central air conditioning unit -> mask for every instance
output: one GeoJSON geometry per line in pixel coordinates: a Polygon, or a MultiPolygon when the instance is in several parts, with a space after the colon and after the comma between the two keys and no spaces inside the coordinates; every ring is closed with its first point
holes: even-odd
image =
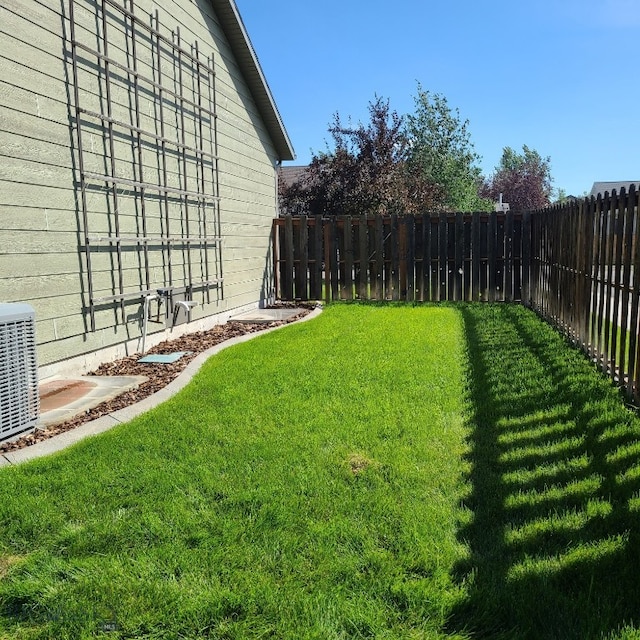
{"type": "Polygon", "coordinates": [[[35,312],[30,305],[19,303],[0,303],[0,440],[4,440],[14,435],[36,426],[39,416],[39,401],[35,333],[35,312]]]}

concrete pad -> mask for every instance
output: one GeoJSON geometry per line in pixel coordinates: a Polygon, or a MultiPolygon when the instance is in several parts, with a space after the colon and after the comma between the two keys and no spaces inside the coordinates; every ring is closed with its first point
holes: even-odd
{"type": "Polygon", "coordinates": [[[304,309],[296,308],[284,308],[280,309],[255,309],[229,318],[229,322],[254,323],[262,323],[266,324],[272,322],[285,321],[302,312],[304,309]]]}
{"type": "Polygon", "coordinates": [[[60,378],[48,379],[39,385],[42,411],[38,422],[40,426],[54,426],[72,418],[77,415],[84,412],[129,390],[136,388],[148,379],[143,376],[82,376],[75,378],[60,378]]]}

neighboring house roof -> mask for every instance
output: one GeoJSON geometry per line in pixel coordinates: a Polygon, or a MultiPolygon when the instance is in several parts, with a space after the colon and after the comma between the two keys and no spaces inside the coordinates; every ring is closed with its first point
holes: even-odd
{"type": "Polygon", "coordinates": [[[240,68],[248,83],[252,95],[265,122],[268,131],[272,139],[280,160],[295,160],[295,153],[262,70],[260,64],[234,0],[210,0],[213,6],[240,68]]]}
{"type": "Polygon", "coordinates": [[[301,165],[295,166],[282,166],[279,171],[279,176],[281,181],[288,187],[292,186],[294,184],[299,181],[308,167],[301,165]]]}
{"type": "Polygon", "coordinates": [[[589,195],[596,197],[599,193],[603,194],[607,191],[610,195],[614,189],[618,194],[623,186],[628,191],[631,184],[635,184],[636,188],[640,188],[640,180],[636,180],[634,181],[620,181],[598,182],[594,182],[593,186],[589,195]]]}

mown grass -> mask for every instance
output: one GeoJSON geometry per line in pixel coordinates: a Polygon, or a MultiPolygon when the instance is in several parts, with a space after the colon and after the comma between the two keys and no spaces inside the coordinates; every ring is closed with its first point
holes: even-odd
{"type": "Polygon", "coordinates": [[[447,629],[468,632],[472,637],[546,639],[639,638],[640,617],[640,422],[636,414],[626,409],[618,392],[585,358],[531,312],[518,306],[473,305],[462,308],[469,347],[473,429],[470,455],[472,493],[467,503],[474,515],[472,522],[460,530],[459,537],[470,545],[470,561],[464,561],[456,570],[469,587],[466,596],[455,608],[447,629]]]}
{"type": "Polygon", "coordinates": [[[454,308],[359,306],[331,306],[316,320],[286,328],[225,351],[210,360],[188,388],[149,414],[53,457],[0,472],[0,638],[319,638],[441,638],[448,614],[465,596],[465,580],[457,580],[452,569],[463,562],[469,550],[457,534],[470,515],[460,502],[464,494],[468,426],[465,421],[465,345],[462,318],[454,308]]]}
{"type": "Polygon", "coordinates": [[[513,305],[416,306],[332,305],[317,320],[283,329],[217,355],[184,392],[149,414],[53,458],[0,472],[0,638],[453,638],[623,640],[640,639],[640,420],[607,379],[532,311],[513,305]]]}

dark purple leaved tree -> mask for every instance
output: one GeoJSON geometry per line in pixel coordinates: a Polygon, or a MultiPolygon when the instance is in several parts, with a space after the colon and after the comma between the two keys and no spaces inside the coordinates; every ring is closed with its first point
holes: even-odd
{"type": "Polygon", "coordinates": [[[336,113],[328,129],[333,141],[333,148],[328,148],[325,153],[315,154],[308,168],[295,183],[288,185],[281,180],[279,192],[281,212],[296,215],[345,215],[412,214],[429,210],[438,203],[438,189],[407,162],[408,144],[401,116],[390,110],[389,101],[378,97],[369,104],[370,122],[345,125],[336,113]]]}
{"type": "Polygon", "coordinates": [[[521,211],[539,209],[549,205],[553,191],[549,157],[543,158],[538,152],[524,145],[522,155],[509,147],[504,148],[501,160],[493,175],[486,181],[481,190],[482,197],[498,202],[501,193],[505,202],[509,203],[511,211],[521,211]]]}

